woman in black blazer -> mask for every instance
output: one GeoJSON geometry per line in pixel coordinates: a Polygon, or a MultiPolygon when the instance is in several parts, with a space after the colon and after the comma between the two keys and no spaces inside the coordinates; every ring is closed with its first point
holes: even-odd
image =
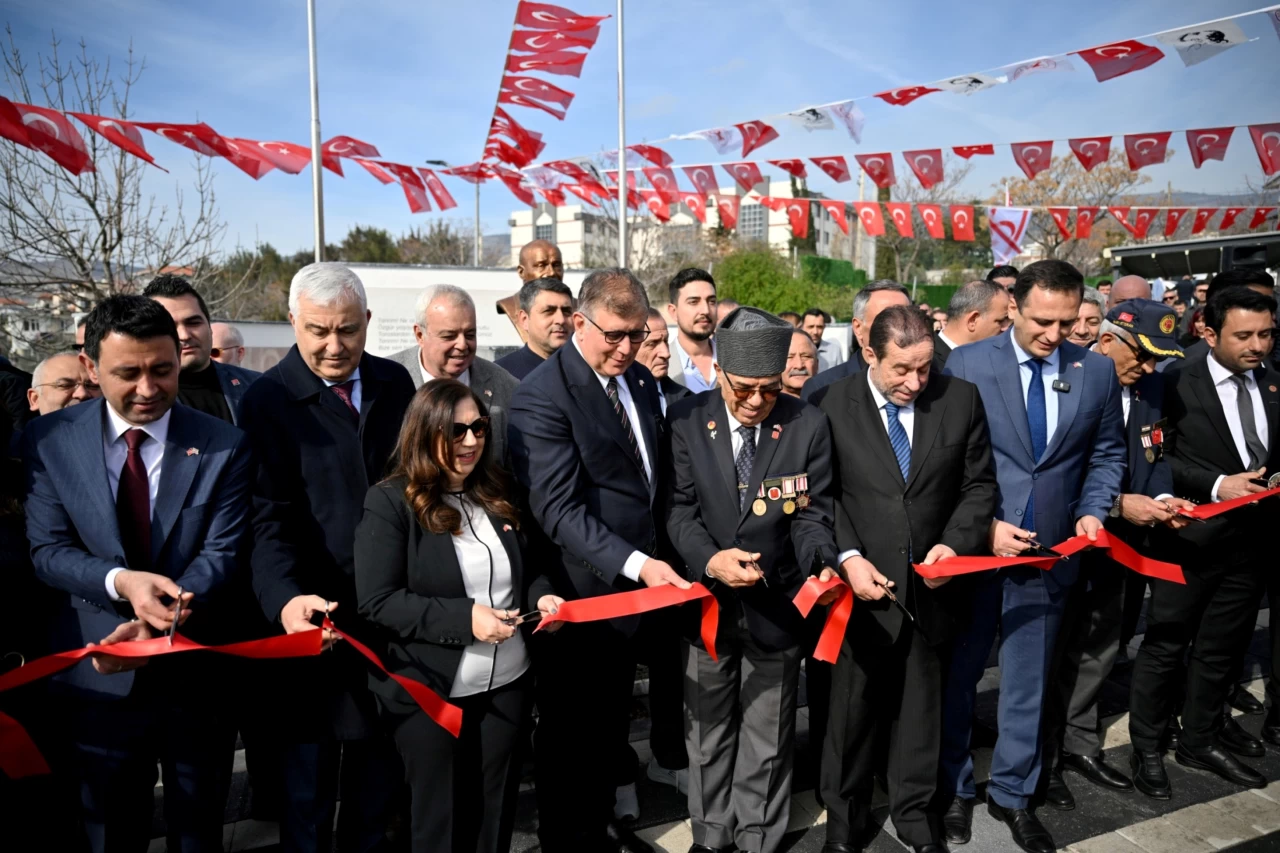
{"type": "MultiPolygon", "coordinates": [[[[360,613],[385,632],[387,669],[423,682],[463,710],[462,732],[457,740],[430,719],[395,682],[379,673],[370,680],[404,762],[412,793],[411,834],[415,853],[506,853],[510,846],[519,773],[515,752],[522,726],[530,715],[532,680],[529,659],[518,624],[532,591],[525,586],[517,514],[508,477],[485,447],[488,422],[481,400],[466,386],[451,380],[434,380],[418,390],[405,413],[393,475],[369,490],[355,538],[355,579],[360,613]]],[[[540,580],[534,597],[543,613],[554,612],[563,602],[540,580]]]]}

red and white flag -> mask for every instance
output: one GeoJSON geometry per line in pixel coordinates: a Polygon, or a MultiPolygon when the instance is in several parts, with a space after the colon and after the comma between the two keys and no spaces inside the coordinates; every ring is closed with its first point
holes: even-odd
{"type": "Polygon", "coordinates": [[[879,237],[885,235],[885,226],[880,204],[876,202],[851,202],[853,207],[867,235],[873,237],[879,237]]]}
{"type": "Polygon", "coordinates": [[[563,207],[566,203],[566,198],[563,190],[559,188],[536,186],[535,190],[545,198],[548,203],[554,207],[563,207]]]}
{"type": "Polygon", "coordinates": [[[664,150],[654,145],[642,144],[634,144],[626,146],[629,151],[633,151],[650,162],[660,167],[665,168],[671,166],[674,161],[672,157],[664,150]]]}
{"type": "MultiPolygon", "coordinates": [[[[433,170],[422,168],[418,169],[424,181],[428,190],[441,211],[458,207],[456,202],[433,170]]],[[[563,205],[563,192],[560,196],[563,205]]]]}
{"type": "Polygon", "coordinates": [[[752,152],[777,139],[779,135],[773,127],[760,120],[755,120],[735,125],[742,137],[742,156],[747,156],[752,152]]]}
{"type": "Polygon", "coordinates": [[[308,147],[296,144],[279,141],[256,141],[244,139],[231,139],[243,149],[250,149],[255,156],[266,159],[277,168],[288,174],[299,174],[311,163],[311,152],[308,147]]]}
{"type": "Polygon", "coordinates": [[[717,193],[719,188],[714,175],[714,167],[709,165],[681,167],[700,194],[705,196],[717,193]]]}
{"type": "Polygon", "coordinates": [[[1032,213],[1028,208],[990,207],[988,213],[990,234],[994,264],[998,266],[1011,263],[1014,258],[1022,252],[1022,245],[1032,213]]]}
{"type": "Polygon", "coordinates": [[[1280,171],[1280,122],[1275,124],[1251,125],[1249,130],[1265,175],[1270,176],[1280,171]]]}
{"type": "Polygon", "coordinates": [[[1231,227],[1240,214],[1244,212],[1245,207],[1226,207],[1223,212],[1223,217],[1217,230],[1224,231],[1231,227]]]}
{"type": "Polygon", "coordinates": [[[1198,234],[1205,230],[1209,221],[1217,211],[1217,208],[1197,208],[1191,232],[1193,236],[1198,234]]]}
{"type": "Polygon", "coordinates": [[[719,154],[727,154],[743,141],[741,132],[735,127],[722,127],[693,132],[679,138],[686,139],[702,139],[710,142],[719,154]]]}
{"type": "Polygon", "coordinates": [[[744,191],[748,192],[763,182],[763,177],[756,163],[749,161],[723,164],[721,165],[739,185],[744,191]]]}
{"type": "Polygon", "coordinates": [[[851,179],[849,167],[843,156],[829,156],[825,157],[810,158],[812,163],[818,167],[836,182],[846,182],[851,179]]]}
{"type": "Polygon", "coordinates": [[[903,156],[908,165],[917,177],[924,189],[928,190],[943,180],[942,149],[931,149],[929,150],[905,151],[903,156]]]}
{"type": "Polygon", "coordinates": [[[1164,232],[1164,237],[1172,237],[1176,233],[1181,221],[1189,209],[1187,208],[1171,208],[1166,211],[1166,216],[1164,232]]]}
{"type": "Polygon", "coordinates": [[[503,77],[501,89],[541,101],[554,103],[565,108],[569,107],[575,97],[574,93],[567,91],[539,78],[511,75],[507,75],[503,77]]]}
{"type": "Polygon", "coordinates": [[[496,175],[518,199],[528,206],[533,206],[536,200],[530,187],[524,184],[522,173],[502,167],[495,166],[491,167],[496,175]]]}
{"type": "Polygon", "coordinates": [[[1222,127],[1186,131],[1186,137],[1193,164],[1198,169],[1207,160],[1224,160],[1228,145],[1235,127],[1222,127]]]}
{"type": "Polygon", "coordinates": [[[505,70],[515,74],[533,72],[580,77],[584,61],[588,54],[568,51],[555,51],[527,56],[509,54],[505,70]]]}
{"type": "Polygon", "coordinates": [[[903,202],[887,202],[886,205],[888,209],[890,218],[900,236],[904,238],[913,238],[914,234],[911,204],[903,202]]]}
{"type": "Polygon", "coordinates": [[[344,176],[341,164],[340,157],[353,157],[376,158],[381,156],[376,146],[348,136],[337,136],[328,140],[321,145],[322,165],[339,176],[344,176]]]}
{"type": "Polygon", "coordinates": [[[795,158],[796,159],[773,160],[766,161],[774,165],[796,178],[803,179],[807,177],[807,171],[803,159],[795,158]]]}
{"type": "Polygon", "coordinates": [[[1130,206],[1109,206],[1107,209],[1109,214],[1132,236],[1136,238],[1137,234],[1135,228],[1128,220],[1130,206]]]}
{"type": "Polygon", "coordinates": [[[1029,179],[1034,179],[1036,175],[1050,166],[1052,161],[1052,139],[1034,142],[1020,143],[1012,143],[1011,148],[1016,164],[1022,169],[1029,179]]]}
{"type": "Polygon", "coordinates": [[[928,94],[940,91],[940,89],[926,86],[912,86],[887,91],[875,94],[874,97],[879,98],[892,105],[904,106],[928,94]]]}
{"type": "Polygon", "coordinates": [[[1088,239],[1091,235],[1092,227],[1100,209],[1100,207],[1077,207],[1076,212],[1076,239],[1088,239]]]}
{"type": "Polygon", "coordinates": [[[1256,229],[1263,225],[1266,220],[1277,208],[1275,207],[1258,207],[1255,211],[1249,223],[1248,228],[1252,230],[1256,229]]]}
{"type": "Polygon", "coordinates": [[[595,200],[595,194],[582,185],[574,183],[567,183],[562,185],[563,189],[571,192],[588,204],[598,209],[599,205],[595,200]]]}
{"type": "Polygon", "coordinates": [[[666,203],[674,203],[678,200],[679,192],[676,176],[670,168],[646,168],[641,170],[653,188],[666,203]]]}
{"type": "Polygon", "coordinates": [[[1068,240],[1072,239],[1073,235],[1069,227],[1070,208],[1062,207],[1050,207],[1048,210],[1063,239],[1068,240]]]}
{"type": "Polygon", "coordinates": [[[895,183],[894,165],[891,152],[872,154],[856,154],[855,158],[865,172],[879,188],[886,188],[895,183]]]}
{"type": "Polygon", "coordinates": [[[849,135],[856,143],[861,144],[861,137],[865,124],[865,116],[857,105],[855,101],[850,100],[831,105],[828,109],[831,115],[840,120],[844,125],[849,135]]]}
{"type": "MultiPolygon", "coordinates": [[[[973,206],[949,205],[949,213],[952,229],[952,240],[972,241],[976,239],[974,231],[975,218],[973,206]]],[[[997,266],[1002,262],[997,261],[997,266]]]]}
{"type": "Polygon", "coordinates": [[[717,210],[721,226],[727,229],[732,229],[736,228],[740,207],[741,200],[740,196],[715,193],[710,196],[717,210]]]}
{"type": "Polygon", "coordinates": [[[492,176],[486,164],[478,162],[448,168],[443,170],[444,174],[459,178],[473,184],[477,184],[486,181],[492,176]]]}
{"type": "Polygon", "coordinates": [[[1159,209],[1153,208],[1139,208],[1134,211],[1134,226],[1133,230],[1135,235],[1138,239],[1146,239],[1151,224],[1159,213],[1159,209]]]}
{"type": "Polygon", "coordinates": [[[1163,58],[1165,54],[1157,48],[1135,40],[1125,40],[1076,52],[1092,69],[1098,82],[1103,82],[1136,71],[1146,68],[1163,58]]]}
{"type": "Polygon", "coordinates": [[[955,154],[967,160],[976,155],[984,155],[989,156],[994,155],[994,144],[978,144],[980,145],[960,146],[956,146],[952,149],[955,154]]]}
{"type": "Polygon", "coordinates": [[[1107,161],[1110,154],[1111,137],[1095,137],[1091,138],[1068,139],[1069,146],[1084,169],[1089,172],[1096,166],[1107,161]]]}
{"type": "Polygon", "coordinates": [[[538,54],[570,48],[593,48],[600,33],[599,26],[574,32],[540,30],[536,31],[518,30],[513,31],[509,46],[509,50],[538,54]]]}
{"type": "Polygon", "coordinates": [[[698,220],[702,224],[706,224],[706,197],[698,192],[687,192],[681,191],[679,195],[679,201],[687,207],[690,211],[698,220]]]}
{"type": "Polygon", "coordinates": [[[211,157],[218,156],[229,158],[232,153],[224,138],[206,124],[172,124],[160,122],[149,123],[135,122],[136,127],[154,132],[166,139],[203,155],[211,157]]]}
{"type": "Polygon", "coordinates": [[[541,133],[527,129],[513,118],[500,106],[495,106],[493,118],[490,125],[489,140],[494,139],[496,135],[503,135],[510,139],[523,154],[531,158],[538,156],[545,147],[541,133]]]}
{"type": "Polygon", "coordinates": [[[518,5],[516,17],[516,25],[541,30],[555,30],[578,31],[595,27],[610,16],[583,16],[559,6],[522,0],[518,5]]]}
{"type": "Polygon", "coordinates": [[[1008,71],[1008,76],[1011,82],[1016,81],[1027,75],[1048,72],[1074,72],[1075,68],[1066,56],[1058,56],[1054,57],[1045,57],[1006,67],[1008,71]]]}
{"type": "Polygon", "coordinates": [[[654,190],[648,189],[641,189],[640,192],[649,210],[659,222],[668,222],[671,217],[669,207],[669,203],[659,193],[654,190]]]}
{"type": "Polygon", "coordinates": [[[545,167],[552,169],[561,173],[576,181],[591,178],[590,174],[579,164],[572,161],[563,160],[544,162],[545,167]]]}
{"type": "Polygon", "coordinates": [[[483,152],[486,157],[494,158],[518,168],[523,168],[529,165],[536,156],[496,138],[491,137],[483,152]]]}
{"type": "Polygon", "coordinates": [[[167,172],[168,170],[158,166],[150,154],[146,150],[141,134],[132,122],[76,112],[68,112],[67,114],[75,117],[100,136],[129,153],[167,172]]]}
{"type": "Polygon", "coordinates": [[[35,149],[21,116],[14,103],[0,95],[0,137],[11,141],[28,148],[35,149]]]}
{"type": "Polygon", "coordinates": [[[357,157],[353,158],[353,160],[370,174],[377,180],[384,185],[394,183],[396,179],[375,162],[357,157]]]}
{"type": "Polygon", "coordinates": [[[945,233],[941,206],[937,204],[917,204],[917,208],[929,236],[934,239],[945,239],[945,233]]]}
{"type": "Polygon", "coordinates": [[[791,199],[788,203],[786,209],[793,236],[797,239],[805,239],[809,232],[809,217],[810,201],[806,199],[791,199]]]}
{"type": "Polygon", "coordinates": [[[566,112],[522,94],[510,92],[504,90],[499,92],[497,103],[506,104],[541,110],[559,120],[564,120],[566,112]]]}
{"type": "Polygon", "coordinates": [[[255,180],[259,179],[263,176],[276,168],[275,164],[261,153],[255,141],[224,137],[227,146],[231,149],[232,155],[227,158],[230,162],[255,180]]]}
{"type": "MultiPolygon", "coordinates": [[[[636,173],[634,169],[627,170],[627,180],[628,188],[633,190],[636,189],[637,183],[636,173]]],[[[620,184],[618,170],[606,170],[605,174],[616,187],[620,184]]]]}
{"type": "Polygon", "coordinates": [[[1166,160],[1167,145],[1172,132],[1157,132],[1157,133],[1125,135],[1124,140],[1130,169],[1136,171],[1144,166],[1161,164],[1166,160]]]}
{"type": "Polygon", "coordinates": [[[377,163],[396,177],[404,192],[411,213],[429,212],[432,208],[427,194],[425,184],[412,166],[382,161],[377,163]]]}
{"type": "Polygon", "coordinates": [[[762,205],[775,212],[781,213],[785,211],[786,205],[789,199],[783,198],[779,198],[767,196],[754,197],[762,205]]]}
{"type": "Polygon", "coordinates": [[[827,212],[840,228],[844,234],[849,235],[849,227],[846,215],[847,204],[843,201],[831,200],[820,200],[819,203],[827,212]]]}
{"type": "Polygon", "coordinates": [[[83,140],[79,133],[62,112],[47,108],[18,103],[14,103],[34,148],[43,152],[74,176],[96,170],[83,140]]]}

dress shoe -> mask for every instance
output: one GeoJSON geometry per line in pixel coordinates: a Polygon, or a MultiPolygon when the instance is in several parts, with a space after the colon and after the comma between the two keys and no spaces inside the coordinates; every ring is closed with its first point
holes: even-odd
{"type": "Polygon", "coordinates": [[[606,828],[606,836],[612,849],[620,853],[656,853],[655,849],[647,843],[641,840],[629,829],[615,822],[610,822],[606,828]]]}
{"type": "Polygon", "coordinates": [[[1216,745],[1205,749],[1192,749],[1184,743],[1179,745],[1175,755],[1177,762],[1182,765],[1211,772],[1230,782],[1249,788],[1264,788],[1267,784],[1265,777],[1241,762],[1231,753],[1216,745]]]}
{"type": "Polygon", "coordinates": [[[1061,766],[1065,769],[1071,769],[1097,785],[1113,789],[1127,791],[1133,788],[1132,782],[1119,771],[1109,766],[1101,755],[1097,756],[1078,755],[1064,752],[1061,757],[1061,766]]]}
{"type": "Polygon", "coordinates": [[[1265,710],[1262,702],[1241,685],[1236,685],[1229,692],[1227,698],[1228,704],[1246,714],[1253,715],[1262,714],[1265,710]]]}
{"type": "Polygon", "coordinates": [[[960,845],[968,843],[971,837],[972,817],[976,799],[956,796],[944,814],[943,821],[947,843],[960,845]]]}
{"type": "Polygon", "coordinates": [[[1261,741],[1254,737],[1236,721],[1228,708],[1224,706],[1222,726],[1217,735],[1218,743],[1229,752],[1239,757],[1262,757],[1266,753],[1261,741]]]}
{"type": "Polygon", "coordinates": [[[1003,808],[992,800],[988,800],[988,811],[992,817],[1005,823],[1010,828],[1013,840],[1025,853],[1055,853],[1057,848],[1049,832],[1030,810],[1019,808],[1003,808]]]}
{"type": "Polygon", "coordinates": [[[1047,774],[1047,782],[1044,795],[1044,803],[1055,809],[1063,811],[1073,810],[1076,806],[1075,798],[1064,780],[1060,770],[1054,769],[1047,774]]]}
{"type": "Polygon", "coordinates": [[[1280,705],[1273,705],[1268,711],[1262,729],[1262,735],[1265,740],[1274,745],[1280,746],[1280,705]]]}
{"type": "Polygon", "coordinates": [[[1181,733],[1181,728],[1179,723],[1176,718],[1171,717],[1168,722],[1160,742],[1160,748],[1165,751],[1172,751],[1176,749],[1180,741],[1181,733]]]}
{"type": "Polygon", "coordinates": [[[1155,799],[1166,800],[1170,799],[1172,794],[1170,782],[1164,766],[1164,756],[1162,751],[1147,752],[1135,748],[1131,756],[1130,763],[1133,774],[1133,784],[1140,792],[1155,799]]]}
{"type": "Polygon", "coordinates": [[[855,846],[851,844],[842,842],[826,842],[822,848],[821,853],[862,853],[861,848],[855,846]]]}
{"type": "Polygon", "coordinates": [[[617,820],[626,821],[632,821],[637,819],[640,812],[638,804],[636,785],[632,783],[627,785],[617,787],[615,793],[614,816],[617,820]]]}

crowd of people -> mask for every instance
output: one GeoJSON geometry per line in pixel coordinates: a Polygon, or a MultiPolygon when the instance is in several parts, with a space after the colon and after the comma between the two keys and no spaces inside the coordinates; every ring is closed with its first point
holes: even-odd
{"type": "MultiPolygon", "coordinates": [[[[5,644],[26,657],[94,645],[101,653],[0,703],[31,730],[54,771],[41,797],[64,804],[66,849],[145,851],[159,775],[170,851],[219,851],[237,735],[244,744],[257,816],[278,820],[283,851],[509,851],[523,764],[531,744],[541,849],[550,853],[652,850],[633,834],[640,762],[628,739],[636,665],[647,665],[652,757],[642,773],[687,795],[695,853],[778,851],[789,823],[800,674],[805,674],[828,853],[863,850],[878,779],[899,839],[919,853],[967,844],[978,794],[972,749],[995,739],[985,803],[1023,851],[1057,849],[1036,809],[1075,807],[1065,770],[1100,786],[1169,799],[1165,756],[1249,788],[1267,781],[1242,759],[1265,753],[1229,709],[1265,710],[1238,685],[1262,595],[1277,603],[1263,532],[1280,519],[1280,501],[1262,500],[1193,524],[1192,507],[1261,493],[1280,466],[1274,282],[1266,271],[1226,271],[1196,289],[1181,311],[1135,275],[1089,289],[1077,269],[1057,259],[991,270],[934,311],[893,280],[873,281],[856,292],[847,359],[820,309],[778,315],[722,300],[708,271],[684,268],[668,282],[665,311],[627,269],[593,270],[573,296],[556,246],[540,240],[522,249],[517,321],[527,345],[495,362],[476,356],[476,305],[461,287],[428,287],[415,305],[415,346],[383,359],[364,349],[370,314],[361,280],[342,263],[314,263],[296,273],[288,295],[296,346],[264,374],[240,368],[245,346],[183,277],[159,275],[139,294],[106,297],[77,330],[77,347],[37,366],[7,444],[26,472],[1,517],[9,587],[31,604],[6,627],[5,644]],[[1098,550],[1059,560],[1050,571],[1024,564],[951,577],[944,564],[954,557],[1056,555],[1053,544],[1106,531],[1143,554],[1181,564],[1186,584],[1129,573],[1098,550]],[[720,605],[714,648],[700,631],[698,603],[571,625],[553,618],[567,602],[697,582],[720,605]],[[111,651],[174,632],[207,645],[320,630],[323,655],[255,662],[205,653],[149,659],[111,651]],[[1146,600],[1146,628],[1132,675],[1130,767],[1109,765],[1099,736],[1098,695],[1146,600]],[[793,601],[809,579],[847,584],[856,600],[834,665],[813,656],[834,585],[805,618],[793,601]],[[982,731],[973,714],[978,685],[994,645],[1000,658],[998,731],[982,731]],[[459,736],[446,732],[391,675],[422,683],[463,712],[459,736]],[[326,622],[375,651],[387,672],[376,670],[326,622]]],[[[1280,654],[1274,654],[1263,738],[1280,746],[1280,654]]]]}

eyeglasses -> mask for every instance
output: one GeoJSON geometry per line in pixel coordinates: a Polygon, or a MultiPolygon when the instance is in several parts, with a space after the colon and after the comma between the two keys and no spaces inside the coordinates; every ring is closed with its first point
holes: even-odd
{"type": "Polygon", "coordinates": [[[222,353],[221,348],[213,347],[210,351],[210,357],[214,359],[219,358],[222,353]]]}
{"type": "Polygon", "coordinates": [[[748,388],[744,389],[736,386],[726,376],[725,381],[737,401],[745,401],[751,398],[754,394],[759,393],[766,402],[775,399],[783,389],[781,385],[772,386],[763,388],[748,388]]]}
{"type": "Polygon", "coordinates": [[[586,319],[601,332],[606,342],[611,345],[619,345],[624,338],[629,339],[632,344],[640,344],[649,336],[650,332],[647,326],[642,329],[625,331],[621,330],[606,331],[589,316],[582,314],[586,319]]]}
{"type": "Polygon", "coordinates": [[[78,387],[82,387],[89,392],[97,392],[101,389],[98,384],[88,381],[74,381],[65,379],[50,383],[40,383],[33,387],[47,387],[51,386],[63,393],[72,393],[78,387]]]}
{"type": "Polygon", "coordinates": [[[1149,360],[1153,362],[1157,360],[1157,356],[1139,347],[1122,337],[1117,336],[1119,340],[1123,342],[1133,353],[1140,364],[1149,360]]]}
{"type": "Polygon", "coordinates": [[[483,439],[487,432],[489,424],[489,417],[481,417],[469,424],[459,423],[455,422],[453,425],[453,438],[454,442],[463,440],[469,431],[478,439],[483,439]]]}

